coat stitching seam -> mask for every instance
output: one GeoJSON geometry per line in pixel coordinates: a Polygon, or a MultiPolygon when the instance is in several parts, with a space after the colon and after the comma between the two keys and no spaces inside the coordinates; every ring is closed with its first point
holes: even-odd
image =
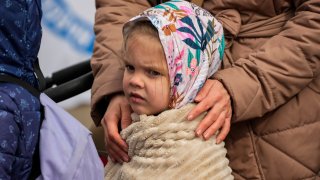
{"type": "Polygon", "coordinates": [[[300,126],[292,127],[281,130],[277,130],[272,132],[270,132],[263,134],[259,135],[255,133],[258,137],[263,137],[275,134],[275,133],[279,133],[286,132],[286,131],[295,129],[304,127],[305,126],[311,125],[315,123],[319,123],[320,121],[313,121],[315,122],[306,123],[300,126]]]}
{"type": "Polygon", "coordinates": [[[252,126],[250,121],[250,124],[248,126],[249,131],[250,139],[253,149],[253,153],[255,158],[256,164],[258,168],[258,170],[261,176],[261,179],[264,180],[265,178],[262,170],[261,163],[258,157],[257,153],[257,149],[254,142],[252,141],[254,141],[253,137],[254,139],[254,134],[252,126]]]}
{"type": "Polygon", "coordinates": [[[232,170],[233,173],[238,175],[239,176],[244,179],[247,179],[245,177],[238,172],[233,169],[232,170]]]}
{"type": "Polygon", "coordinates": [[[312,172],[312,174],[313,172],[315,176],[316,172],[315,172],[310,168],[308,167],[304,164],[298,160],[288,154],[282,150],[278,148],[262,137],[261,136],[261,140],[262,140],[271,146],[275,148],[273,149],[275,149],[282,153],[291,159],[295,161],[299,164],[301,165],[312,172]]]}

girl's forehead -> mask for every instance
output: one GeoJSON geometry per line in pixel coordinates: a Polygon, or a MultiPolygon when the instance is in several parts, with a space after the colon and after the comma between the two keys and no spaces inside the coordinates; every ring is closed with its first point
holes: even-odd
{"type": "Polygon", "coordinates": [[[131,54],[146,55],[163,55],[164,57],[164,51],[159,39],[152,37],[144,35],[139,36],[137,35],[129,38],[128,38],[126,46],[126,52],[127,54],[131,54]]]}
{"type": "Polygon", "coordinates": [[[138,61],[147,65],[151,64],[156,66],[161,65],[166,62],[165,56],[161,43],[159,42],[155,39],[143,39],[146,37],[142,37],[140,38],[133,38],[128,40],[128,42],[126,50],[126,56],[128,61],[138,61]]]}
{"type": "Polygon", "coordinates": [[[142,33],[136,33],[132,34],[129,38],[128,36],[127,43],[128,44],[140,44],[157,45],[161,45],[161,44],[160,40],[155,37],[148,35],[146,35],[142,33]]]}

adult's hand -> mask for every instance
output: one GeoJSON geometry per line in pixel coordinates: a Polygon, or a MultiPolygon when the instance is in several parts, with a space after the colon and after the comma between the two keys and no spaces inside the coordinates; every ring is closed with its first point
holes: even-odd
{"type": "Polygon", "coordinates": [[[127,100],[124,95],[119,94],[112,97],[105,114],[101,122],[104,130],[105,137],[105,141],[106,149],[111,160],[116,163],[117,162],[121,163],[129,161],[129,157],[127,153],[128,149],[128,145],[126,143],[121,137],[119,133],[118,124],[120,120],[121,124],[121,128],[123,129],[130,125],[132,121],[130,115],[132,111],[127,100]]]}
{"type": "Polygon", "coordinates": [[[220,130],[217,136],[216,141],[217,144],[224,140],[230,130],[232,111],[230,96],[227,91],[224,87],[222,83],[217,80],[208,79],[202,88],[196,96],[195,100],[198,104],[196,106],[188,115],[188,119],[191,120],[193,119],[202,113],[208,111],[205,117],[199,124],[195,132],[197,136],[202,136],[206,140],[212,136],[219,130],[220,130]]]}

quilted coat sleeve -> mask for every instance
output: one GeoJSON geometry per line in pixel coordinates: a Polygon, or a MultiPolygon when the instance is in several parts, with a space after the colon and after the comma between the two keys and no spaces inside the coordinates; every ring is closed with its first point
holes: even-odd
{"type": "Polygon", "coordinates": [[[234,122],[253,118],[260,117],[285,103],[307,86],[310,82],[318,77],[320,73],[320,4],[319,0],[298,0],[293,1],[296,8],[294,16],[287,22],[280,33],[271,38],[259,49],[250,54],[247,58],[238,59],[231,68],[223,69],[216,73],[214,78],[219,80],[223,83],[230,94],[232,99],[234,112],[233,117],[234,122]]]}
{"type": "Polygon", "coordinates": [[[95,31],[96,39],[94,45],[94,51],[91,60],[91,65],[93,72],[94,80],[91,92],[91,115],[96,125],[98,125],[107,107],[107,101],[105,101],[105,97],[114,93],[121,92],[122,90],[122,86],[123,68],[121,64],[122,31],[122,25],[134,16],[146,9],[150,6],[147,0],[96,0],[96,10],[94,30],[95,31]]]}

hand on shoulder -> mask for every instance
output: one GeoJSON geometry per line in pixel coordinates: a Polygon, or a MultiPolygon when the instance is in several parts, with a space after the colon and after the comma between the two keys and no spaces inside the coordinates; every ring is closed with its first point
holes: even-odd
{"type": "Polygon", "coordinates": [[[118,162],[120,163],[129,161],[129,158],[127,154],[128,149],[128,145],[126,143],[121,137],[119,132],[118,124],[120,120],[122,130],[131,124],[131,119],[130,115],[132,111],[127,100],[123,94],[119,94],[113,96],[109,104],[105,114],[101,122],[104,130],[105,138],[105,143],[106,149],[110,158],[114,162],[118,162]]]}
{"type": "Polygon", "coordinates": [[[190,121],[202,113],[208,111],[205,117],[199,124],[195,132],[197,136],[202,136],[206,140],[213,136],[218,130],[220,130],[217,136],[217,143],[219,143],[225,139],[230,130],[231,123],[232,109],[230,96],[228,92],[220,81],[216,80],[208,79],[201,90],[199,92],[194,101],[198,103],[194,109],[189,113],[188,118],[190,121]]]}

